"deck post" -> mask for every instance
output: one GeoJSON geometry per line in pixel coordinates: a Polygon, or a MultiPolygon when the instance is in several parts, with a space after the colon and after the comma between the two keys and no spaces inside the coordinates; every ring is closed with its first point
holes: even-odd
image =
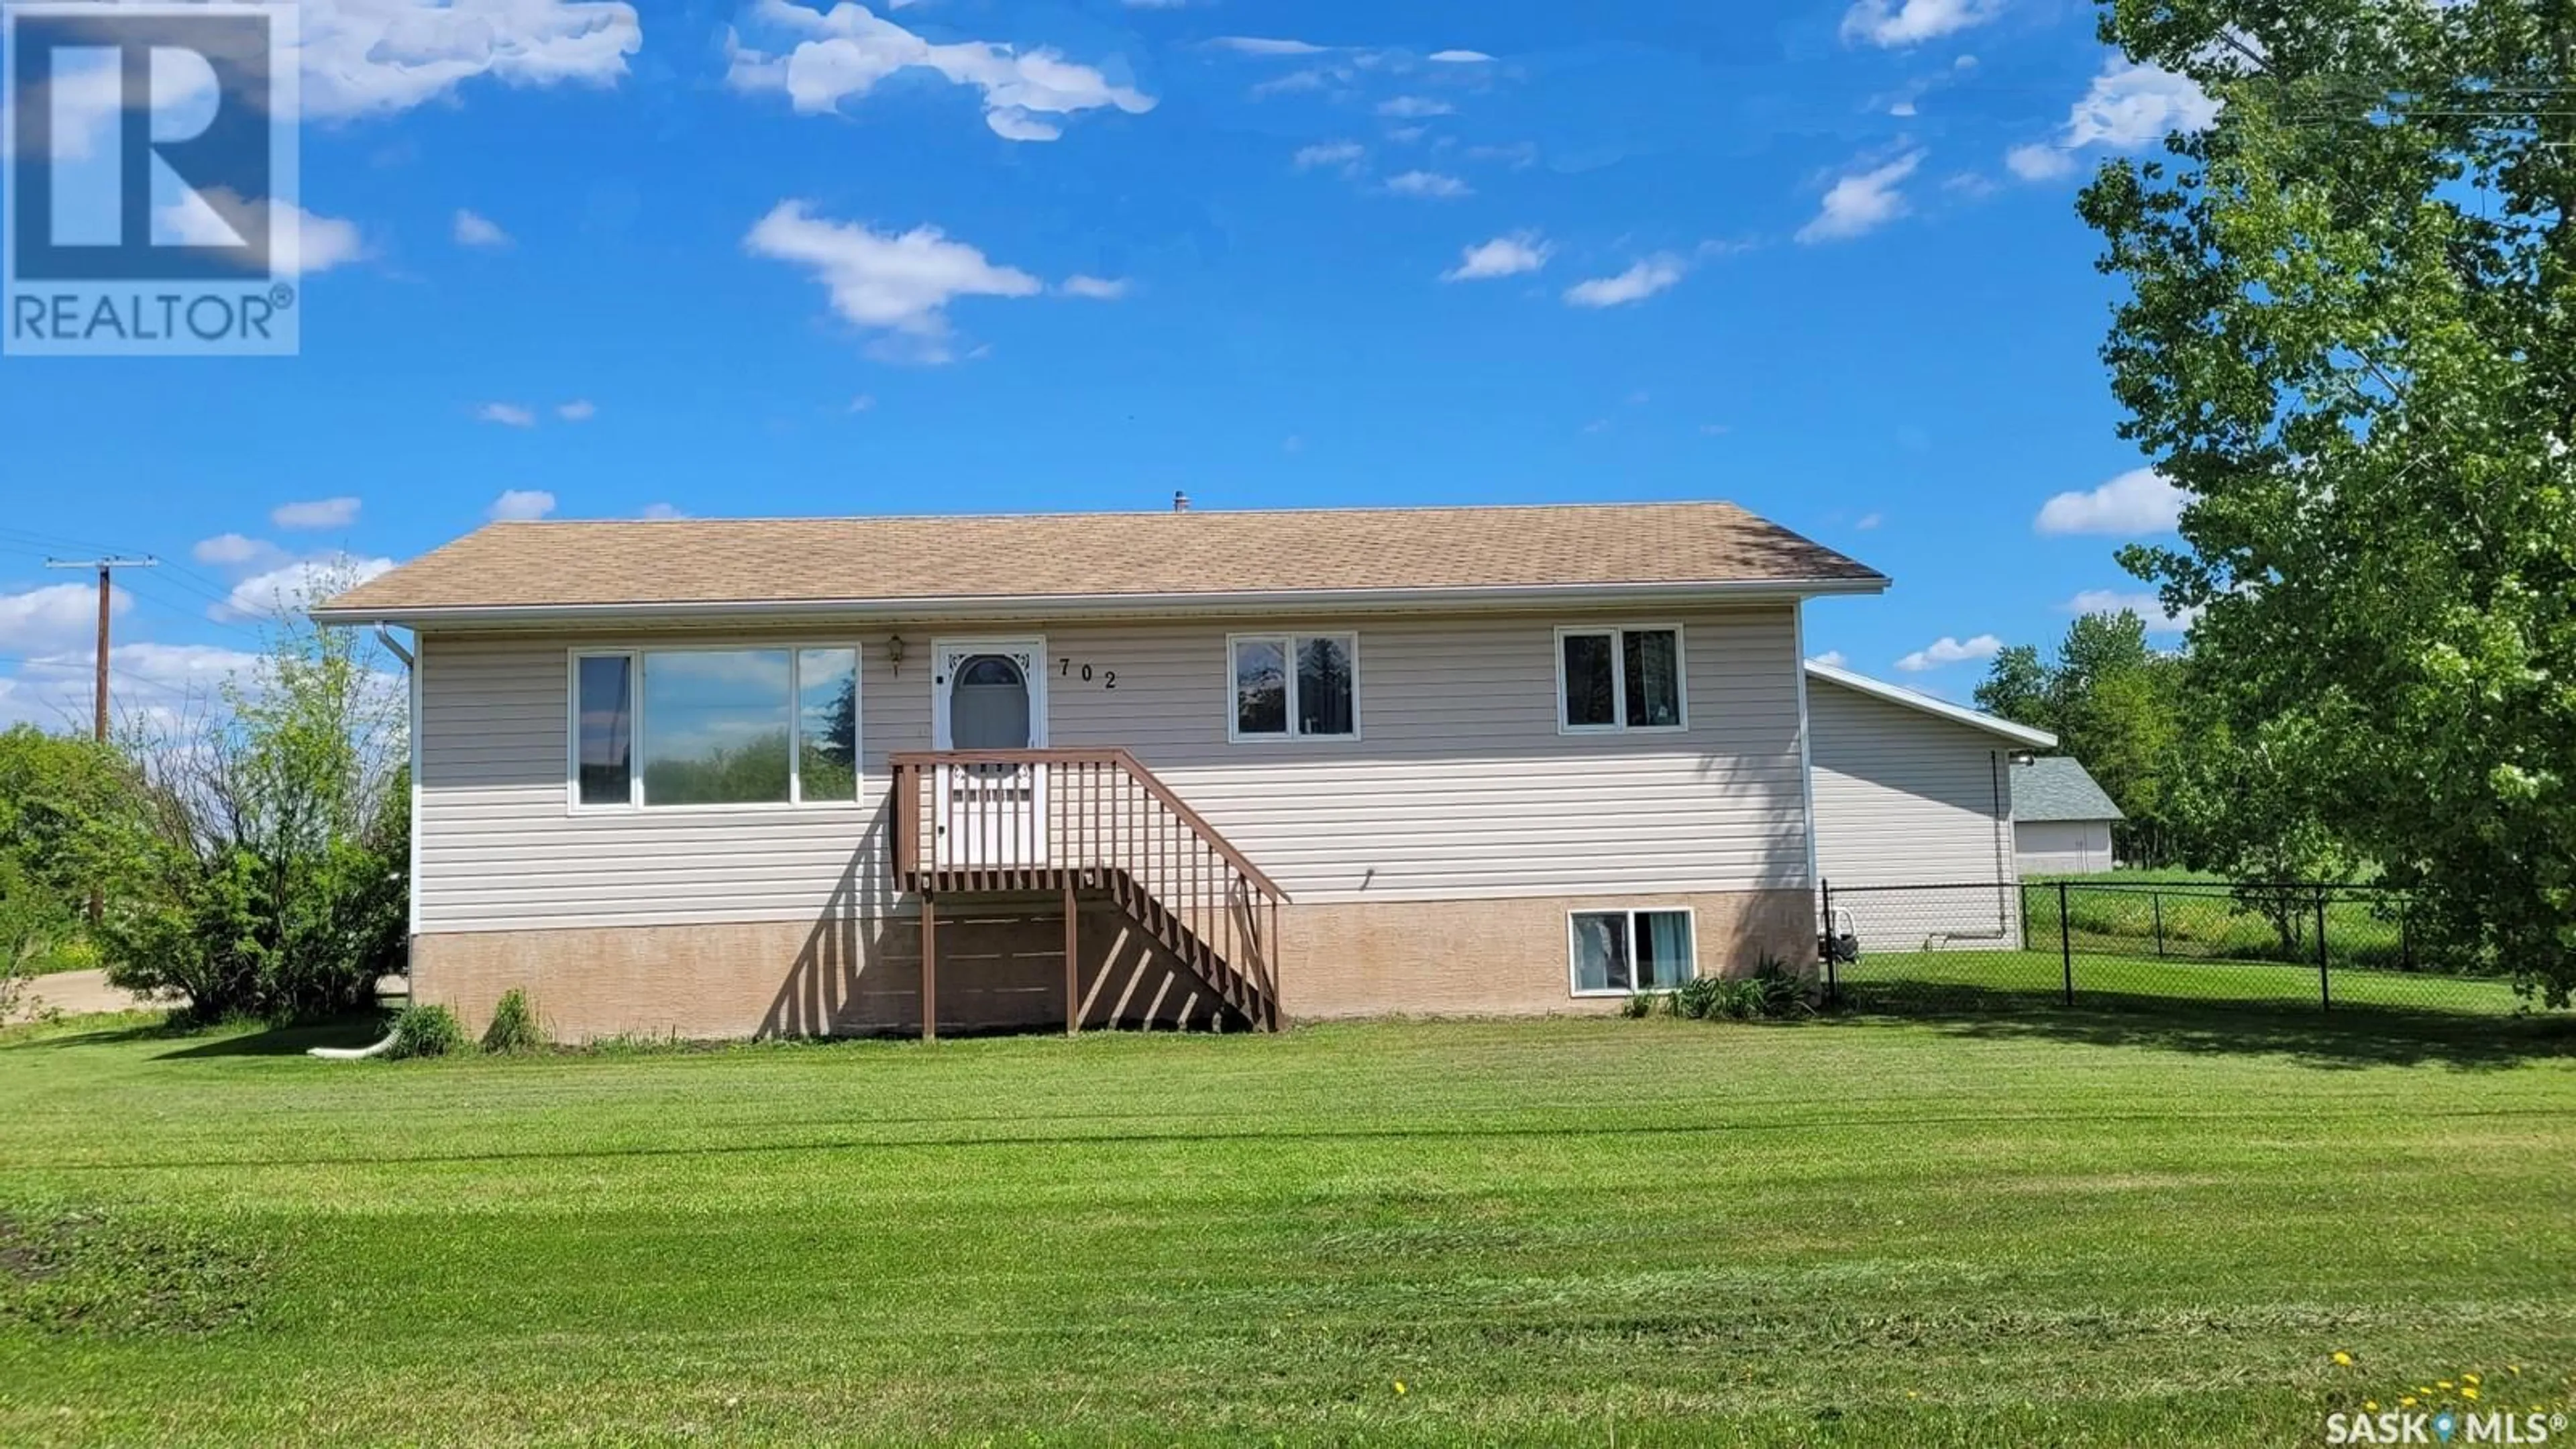
{"type": "Polygon", "coordinates": [[[921,902],[921,939],[922,971],[921,992],[922,1014],[922,1041],[928,1043],[936,1041],[936,909],[934,893],[924,890],[921,902]]]}
{"type": "Polygon", "coordinates": [[[1070,1037],[1079,1034],[1081,1009],[1079,976],[1078,933],[1078,913],[1074,872],[1069,867],[1065,873],[1063,896],[1064,914],[1065,994],[1067,1015],[1066,1034],[1070,1037]]]}

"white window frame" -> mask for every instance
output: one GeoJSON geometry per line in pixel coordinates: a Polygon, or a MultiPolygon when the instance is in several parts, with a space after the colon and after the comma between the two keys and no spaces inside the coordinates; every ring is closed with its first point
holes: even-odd
{"type": "Polygon", "coordinates": [[[1557,626],[1553,638],[1556,713],[1560,735],[1595,735],[1637,733],[1680,733],[1689,730],[1687,647],[1683,626],[1677,622],[1626,622],[1606,624],[1557,626]],[[1674,638],[1678,722],[1670,725],[1630,725],[1626,717],[1624,634],[1636,632],[1670,632],[1674,638]],[[1567,680],[1564,644],[1569,637],[1605,636],[1611,639],[1613,724],[1571,724],[1567,704],[1567,680]]]}
{"type": "Polygon", "coordinates": [[[1690,974],[1684,980],[1696,979],[1699,975],[1698,942],[1695,909],[1685,905],[1612,906],[1570,907],[1566,914],[1567,968],[1570,995],[1575,998],[1623,998],[1666,991],[1675,988],[1635,985],[1628,988],[1586,989],[1580,985],[1580,944],[1576,932],[1576,918],[1586,916],[1615,915],[1623,917],[1633,977],[1637,963],[1635,953],[1635,918],[1641,914],[1678,913],[1686,917],[1691,948],[1690,974]]]}
{"type": "Polygon", "coordinates": [[[1362,669],[1358,631],[1305,630],[1278,632],[1251,631],[1227,634],[1224,660],[1227,733],[1230,744],[1309,743],[1345,743],[1362,738],[1362,669]],[[1347,733],[1311,734],[1298,730],[1296,646],[1300,640],[1333,639],[1345,644],[1351,668],[1351,728],[1347,733]],[[1276,733],[1246,733],[1241,730],[1236,655],[1240,643],[1264,642],[1281,644],[1285,661],[1286,729],[1276,733]]]}
{"type": "Polygon", "coordinates": [[[858,809],[866,797],[864,676],[866,649],[856,640],[802,639],[678,644],[576,646],[566,649],[566,800],[568,813],[589,815],[754,813],[793,810],[858,809]],[[643,658],[649,654],[759,652],[781,651],[788,653],[789,797],[783,801],[722,802],[681,805],[648,805],[644,799],[645,742],[650,723],[643,702],[643,658]],[[844,648],[853,652],[856,675],[854,753],[857,764],[851,798],[804,799],[801,772],[802,711],[799,704],[803,651],[844,648]],[[617,804],[584,802],[580,795],[580,665],[590,658],[623,658],[630,671],[629,799],[617,804]]]}

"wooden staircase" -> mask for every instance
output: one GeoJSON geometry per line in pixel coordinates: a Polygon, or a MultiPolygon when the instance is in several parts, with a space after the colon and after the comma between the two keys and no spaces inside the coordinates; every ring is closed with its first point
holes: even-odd
{"type": "Polygon", "coordinates": [[[1080,1010],[1077,926],[1081,898],[1107,900],[1199,980],[1244,1027],[1274,1032],[1280,1025],[1276,968],[1278,907],[1290,897],[1124,749],[897,752],[889,762],[894,773],[892,867],[898,889],[919,894],[923,908],[924,1036],[936,1036],[936,915],[943,895],[1061,892],[1064,910],[1068,1031],[1078,1029],[1080,1010]]]}

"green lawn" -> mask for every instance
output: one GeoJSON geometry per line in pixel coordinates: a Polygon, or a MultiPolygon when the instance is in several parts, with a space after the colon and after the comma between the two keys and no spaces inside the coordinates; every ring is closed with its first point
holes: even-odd
{"type": "Polygon", "coordinates": [[[2485,1020],[2362,1032],[2295,1014],[2183,1018],[2061,1010],[1941,1021],[1822,1020],[1780,1027],[1621,1020],[1326,1026],[1273,1038],[1137,1036],[761,1047],[683,1054],[331,1065],[275,1052],[303,1040],[36,1028],[0,1038],[0,1442],[914,1440],[1070,1444],[1225,1440],[2079,1444],[2317,1442],[2324,1414],[2479,1373],[2486,1405],[2568,1407],[2576,1339],[2576,1041],[2555,1022],[2485,1020]]]}
{"type": "MultiPolygon", "coordinates": [[[[2172,1006],[2242,1004],[2291,1012],[2335,1011],[2371,1017],[2379,1026],[2355,1025],[2354,1030],[2380,1029],[2387,1016],[2420,1013],[2497,1017],[2521,1013],[2526,1003],[2504,979],[2335,966],[2331,970],[2331,1001],[2322,1000],[2317,967],[2230,959],[2158,958],[2123,948],[2107,953],[2076,938],[2073,964],[2078,1007],[2161,1010],[2172,1006]]],[[[2041,950],[1865,951],[1860,961],[1838,968],[1838,984],[1846,1000],[1859,1006],[1901,1009],[1923,1001],[2059,1009],[2064,998],[2065,962],[2053,939],[2041,950]]]]}

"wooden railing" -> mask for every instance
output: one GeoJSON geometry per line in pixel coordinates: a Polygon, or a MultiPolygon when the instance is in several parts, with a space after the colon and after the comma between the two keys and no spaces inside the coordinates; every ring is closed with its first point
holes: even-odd
{"type": "Polygon", "coordinates": [[[1289,895],[1124,749],[1032,749],[896,753],[889,760],[893,772],[892,861],[898,888],[932,897],[946,893],[1089,890],[1107,894],[1257,1027],[1277,1026],[1276,952],[1278,908],[1289,895]]]}

